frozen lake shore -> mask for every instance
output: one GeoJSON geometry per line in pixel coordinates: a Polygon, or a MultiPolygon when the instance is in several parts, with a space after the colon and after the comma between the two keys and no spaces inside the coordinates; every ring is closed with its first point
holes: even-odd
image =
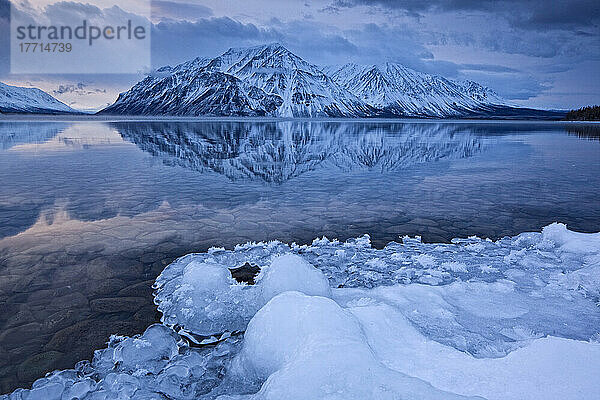
{"type": "Polygon", "coordinates": [[[1,399],[160,399],[280,399],[282,395],[294,399],[432,399],[474,396],[490,399],[596,399],[600,394],[596,379],[600,363],[600,234],[574,233],[561,224],[551,224],[542,230],[493,241],[473,237],[448,243],[424,244],[417,238],[405,238],[401,243],[391,242],[381,250],[372,247],[367,236],[343,242],[318,239],[308,246],[287,245],[280,242],[250,243],[228,250],[213,248],[206,252],[184,256],[168,266],[155,281],[155,303],[163,314],[162,323],[149,327],[144,334],[132,337],[112,336],[107,348],[96,352],[93,362],[80,362],[75,369],[56,372],[36,381],[31,390],[17,390],[1,399]],[[249,265],[261,268],[253,286],[233,279],[231,269],[249,265]]]}

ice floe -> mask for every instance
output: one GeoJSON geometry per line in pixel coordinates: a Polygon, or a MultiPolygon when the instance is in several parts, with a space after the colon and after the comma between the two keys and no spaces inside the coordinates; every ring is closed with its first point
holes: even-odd
{"type": "Polygon", "coordinates": [[[253,400],[282,399],[450,399],[471,396],[491,399],[600,399],[597,377],[600,365],[600,234],[575,233],[560,224],[551,224],[538,233],[527,233],[494,241],[476,238],[460,239],[448,244],[426,244],[415,238],[404,238],[402,243],[391,243],[383,249],[373,249],[367,236],[342,243],[322,238],[307,246],[287,245],[279,242],[255,243],[184,256],[167,267],[155,282],[155,301],[163,316],[162,324],[150,326],[144,334],[134,337],[113,336],[105,349],[96,351],[93,361],[80,362],[73,370],[58,371],[36,381],[31,390],[20,389],[0,399],[190,399],[253,400]],[[229,271],[247,265],[261,267],[253,286],[235,281],[229,271]]]}

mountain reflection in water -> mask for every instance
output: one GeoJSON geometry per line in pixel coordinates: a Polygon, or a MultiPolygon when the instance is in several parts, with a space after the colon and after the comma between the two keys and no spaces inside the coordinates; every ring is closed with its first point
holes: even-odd
{"type": "Polygon", "coordinates": [[[215,123],[150,123],[127,122],[111,124],[125,139],[134,143],[141,149],[161,159],[167,165],[178,165],[201,172],[209,170],[222,174],[233,180],[260,180],[270,183],[280,184],[309,171],[320,169],[351,171],[364,168],[385,172],[398,171],[417,164],[440,160],[466,158],[482,150],[482,144],[473,133],[472,127],[459,124],[411,124],[296,122],[264,123],[223,122],[215,123]]]}

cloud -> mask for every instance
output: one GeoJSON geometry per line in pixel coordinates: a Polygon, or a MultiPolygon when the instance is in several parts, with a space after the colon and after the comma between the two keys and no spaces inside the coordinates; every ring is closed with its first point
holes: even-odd
{"type": "Polygon", "coordinates": [[[501,53],[516,54],[521,54],[529,56],[544,58],[553,58],[560,57],[570,59],[572,63],[585,59],[600,59],[600,37],[580,37],[564,31],[555,31],[547,32],[533,31],[524,36],[521,32],[514,32],[492,31],[481,36],[479,43],[487,49],[501,53]]]}
{"type": "MultiPolygon", "coordinates": [[[[213,57],[232,47],[242,47],[278,41],[309,62],[319,64],[398,62],[416,70],[452,78],[480,81],[510,99],[531,99],[548,92],[549,88],[573,75],[575,66],[586,61],[600,61],[599,7],[596,0],[570,0],[550,3],[542,0],[446,0],[421,1],[363,0],[334,0],[305,5],[296,14],[282,15],[266,7],[263,16],[248,16],[242,8],[224,11],[214,4],[214,10],[190,0],[155,0],[153,4],[152,45],[152,64],[155,68],[165,65],[174,65],[199,56],[213,57]]],[[[101,12],[117,12],[118,8],[106,10],[85,4],[61,2],[48,8],[58,18],[74,18],[101,12]]],[[[7,0],[0,0],[0,77],[8,74],[8,14],[9,4],[7,0]]],[[[89,82],[81,76],[66,77],[61,87],[56,80],[52,90],[64,96],[75,96],[92,88],[78,86],[82,82],[89,82]]],[[[139,76],[120,77],[93,75],[94,88],[110,85],[114,88],[117,81],[124,85],[138,80],[139,76]]]]}
{"type": "MultiPolygon", "coordinates": [[[[401,1],[393,0],[335,0],[325,9],[330,9],[341,10],[345,8],[351,8],[359,6],[378,7],[384,9],[404,11],[408,15],[419,16],[428,12],[470,11],[490,11],[498,7],[499,3],[516,3],[516,0],[432,0],[428,1],[416,0],[405,0],[401,1]]],[[[521,2],[527,2],[527,0],[521,2]]]]}
{"type": "MultiPolygon", "coordinates": [[[[435,59],[433,53],[424,45],[423,34],[408,25],[381,23],[365,23],[356,25],[351,29],[338,29],[314,20],[299,19],[288,21],[272,18],[262,26],[226,17],[203,17],[193,21],[185,20],[166,19],[152,24],[152,63],[154,68],[177,64],[199,56],[213,57],[225,51],[230,47],[241,47],[278,41],[309,62],[322,65],[352,62],[371,64],[386,62],[396,62],[420,71],[444,76],[450,78],[473,78],[475,74],[483,72],[512,72],[512,68],[495,65],[464,65],[435,59]]],[[[486,81],[492,83],[492,87],[500,83],[508,88],[501,94],[522,98],[532,95],[539,86],[529,84],[527,91],[516,91],[514,86],[496,76],[488,76],[486,81]]],[[[71,97],[86,93],[87,88],[78,81],[71,82],[53,87],[53,94],[71,97]]],[[[53,12],[67,12],[66,18],[73,18],[73,13],[98,12],[93,6],[83,6],[64,11],[59,6],[53,12]]]]}
{"type": "Polygon", "coordinates": [[[519,70],[513,68],[500,65],[480,64],[460,64],[460,69],[464,71],[474,71],[495,72],[500,73],[515,72],[519,72],[519,70]]]}
{"type": "Polygon", "coordinates": [[[106,89],[94,88],[89,88],[88,85],[82,82],[79,82],[74,84],[60,84],[57,89],[52,91],[53,95],[60,95],[69,93],[73,93],[79,95],[88,95],[100,93],[107,93],[106,89]]]}
{"type": "Polygon", "coordinates": [[[164,19],[179,19],[192,21],[202,18],[213,16],[213,10],[203,5],[186,2],[162,0],[152,0],[152,12],[153,18],[164,19]]]}
{"type": "Polygon", "coordinates": [[[526,7],[523,13],[516,4],[515,12],[509,14],[509,19],[513,25],[520,28],[544,31],[551,30],[562,29],[571,30],[577,28],[593,28],[597,34],[600,27],[600,6],[597,0],[568,0],[548,2],[549,1],[529,1],[525,3],[526,7]]]}
{"type": "Polygon", "coordinates": [[[6,0],[0,0],[0,76],[4,75],[8,73],[10,69],[10,3],[6,0]]]}
{"type": "Polygon", "coordinates": [[[422,33],[423,42],[429,45],[442,47],[451,46],[474,50],[479,49],[496,53],[498,57],[502,58],[506,55],[522,55],[535,58],[554,59],[558,62],[563,58],[569,59],[572,65],[582,60],[595,59],[600,59],[600,36],[588,34],[581,34],[577,31],[556,30],[550,31],[536,31],[532,30],[526,31],[510,27],[506,21],[502,24],[496,22],[495,26],[484,19],[479,21],[467,30],[460,30],[460,24],[455,22],[448,27],[442,27],[435,31],[426,31],[422,33]]]}
{"type": "Polygon", "coordinates": [[[282,36],[272,29],[259,27],[251,23],[243,23],[227,17],[214,17],[210,18],[202,18],[195,21],[176,21],[170,20],[162,21],[152,26],[152,63],[154,67],[178,63],[200,56],[213,56],[226,50],[230,47],[241,47],[282,40],[282,36]]]}
{"type": "Polygon", "coordinates": [[[473,11],[492,14],[506,18],[515,26],[528,29],[548,30],[561,29],[571,29],[575,27],[593,27],[598,29],[600,22],[600,7],[597,0],[566,0],[550,2],[546,0],[433,0],[429,1],[415,0],[336,0],[324,9],[339,11],[344,8],[350,8],[358,6],[368,6],[394,10],[404,10],[407,14],[418,16],[430,12],[469,12],[473,11]]]}
{"type": "Polygon", "coordinates": [[[552,89],[551,81],[541,80],[529,73],[523,72],[503,72],[499,73],[487,71],[463,70],[460,74],[461,78],[475,81],[493,89],[501,96],[509,100],[529,100],[545,93],[552,89]]]}

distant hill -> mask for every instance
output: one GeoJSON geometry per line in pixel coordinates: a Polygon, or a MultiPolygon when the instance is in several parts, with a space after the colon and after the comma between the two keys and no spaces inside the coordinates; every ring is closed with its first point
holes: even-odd
{"type": "Polygon", "coordinates": [[[600,106],[596,105],[597,106],[593,106],[583,107],[579,109],[569,111],[566,116],[566,119],[572,121],[600,121],[600,106]]]}
{"type": "Polygon", "coordinates": [[[40,89],[11,86],[0,82],[0,113],[26,113],[49,114],[57,114],[80,113],[40,89]]]}

